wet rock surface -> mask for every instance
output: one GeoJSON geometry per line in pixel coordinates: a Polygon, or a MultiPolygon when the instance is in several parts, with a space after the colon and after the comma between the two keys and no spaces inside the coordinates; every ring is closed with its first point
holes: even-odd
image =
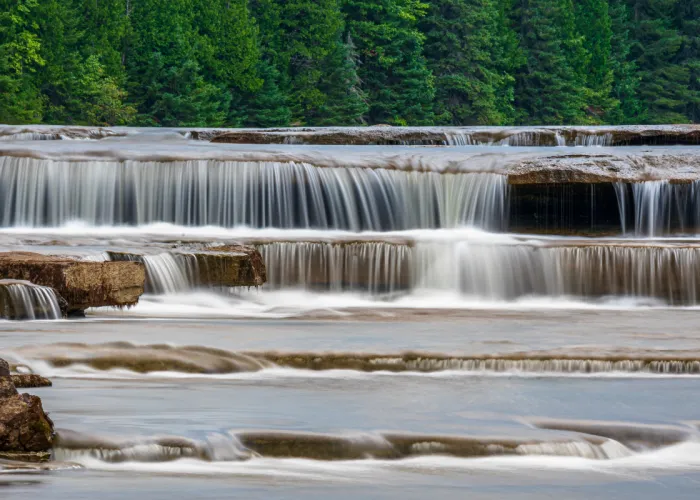
{"type": "Polygon", "coordinates": [[[200,279],[205,282],[220,286],[261,286],[267,281],[266,266],[260,253],[255,247],[242,245],[224,245],[209,248],[196,254],[200,272],[200,279]]]}
{"type": "Polygon", "coordinates": [[[145,272],[143,265],[137,262],[100,262],[80,261],[68,258],[24,252],[0,252],[0,276],[8,279],[29,281],[35,284],[53,288],[67,303],[67,313],[82,311],[90,307],[113,306],[122,307],[135,305],[144,290],[145,272]]]}
{"type": "Polygon", "coordinates": [[[13,458],[13,454],[25,455],[29,453],[47,452],[53,444],[54,434],[53,422],[44,411],[39,397],[27,394],[19,394],[13,383],[13,379],[9,374],[9,366],[3,360],[0,364],[0,453],[2,457],[13,458]]]}
{"type": "Polygon", "coordinates": [[[49,387],[53,385],[51,381],[47,378],[37,374],[12,374],[11,377],[12,382],[15,388],[26,388],[49,387]]]}

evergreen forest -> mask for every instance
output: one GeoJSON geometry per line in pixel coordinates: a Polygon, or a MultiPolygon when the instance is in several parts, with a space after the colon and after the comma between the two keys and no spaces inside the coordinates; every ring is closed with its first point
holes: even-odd
{"type": "Polygon", "coordinates": [[[512,125],[700,123],[700,0],[0,0],[0,123],[20,124],[41,123],[100,125],[241,127],[391,125],[512,125]]]}

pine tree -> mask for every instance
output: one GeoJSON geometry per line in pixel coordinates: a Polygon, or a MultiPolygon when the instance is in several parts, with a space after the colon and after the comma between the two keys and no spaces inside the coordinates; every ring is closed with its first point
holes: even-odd
{"type": "Polygon", "coordinates": [[[282,55],[281,26],[281,8],[276,0],[250,0],[250,6],[252,14],[259,28],[258,42],[260,49],[260,60],[258,71],[263,83],[259,91],[247,95],[248,108],[248,116],[246,122],[249,126],[272,127],[288,126],[292,120],[292,112],[290,106],[290,96],[288,68],[285,60],[282,55]]]}
{"type": "Polygon", "coordinates": [[[700,124],[700,0],[685,0],[677,2],[676,23],[684,38],[682,47],[679,53],[680,62],[688,73],[688,88],[685,114],[689,121],[700,124]]]}
{"type": "Polygon", "coordinates": [[[507,46],[508,39],[503,34],[508,28],[495,0],[433,0],[427,15],[419,25],[426,37],[425,54],[429,67],[435,76],[436,96],[436,118],[439,123],[450,125],[498,125],[508,123],[513,113],[512,100],[514,78],[508,74],[513,60],[507,46]]]}
{"type": "Polygon", "coordinates": [[[81,65],[77,74],[72,76],[72,81],[70,85],[72,93],[66,103],[66,107],[74,113],[75,123],[105,126],[128,125],[133,118],[136,112],[135,108],[124,103],[127,95],[116,79],[106,74],[106,70],[96,55],[91,55],[81,65]]]}
{"type": "Polygon", "coordinates": [[[319,84],[323,80],[326,60],[334,50],[340,39],[343,22],[336,0],[280,0],[281,13],[280,32],[282,48],[282,57],[290,79],[291,87],[290,98],[295,121],[305,124],[318,108],[325,104],[326,96],[320,91],[319,84]]]}
{"type": "Polygon", "coordinates": [[[515,100],[519,115],[519,122],[526,124],[574,124],[586,122],[585,110],[586,104],[586,89],[580,68],[585,62],[582,40],[576,34],[574,23],[574,12],[571,0],[518,0],[515,11],[515,21],[520,30],[520,42],[526,58],[526,65],[517,73],[515,100]]]}
{"type": "Polygon", "coordinates": [[[38,24],[33,21],[38,4],[37,0],[0,0],[0,122],[9,123],[35,123],[42,120],[42,100],[34,80],[35,70],[45,64],[41,54],[41,43],[38,33],[38,24]]]}
{"type": "Polygon", "coordinates": [[[325,60],[325,76],[319,83],[319,87],[325,98],[325,102],[318,110],[310,123],[314,125],[324,126],[343,125],[347,126],[363,124],[363,117],[369,110],[357,71],[357,58],[352,40],[348,35],[347,43],[337,43],[332,53],[325,60]]]}
{"type": "Polygon", "coordinates": [[[242,104],[242,96],[247,93],[254,93],[261,89],[263,83],[258,74],[260,56],[257,38],[257,28],[250,15],[247,0],[194,0],[193,4],[195,8],[194,24],[199,33],[197,58],[202,67],[202,72],[207,81],[228,90],[232,104],[225,121],[227,126],[239,126],[245,119],[245,111],[242,104]]]}
{"type": "Polygon", "coordinates": [[[583,37],[583,41],[586,51],[586,57],[581,76],[586,85],[588,93],[586,97],[589,113],[595,121],[602,123],[605,117],[615,113],[619,107],[620,102],[612,96],[612,90],[614,78],[612,55],[612,47],[613,31],[608,0],[578,0],[575,5],[577,32],[583,37]]]}
{"type": "Polygon", "coordinates": [[[51,123],[80,123],[79,110],[69,108],[68,102],[75,93],[75,76],[80,72],[83,61],[80,52],[83,33],[79,11],[79,7],[74,0],[41,0],[36,11],[35,19],[39,27],[41,40],[41,55],[46,62],[37,73],[37,81],[41,92],[45,99],[44,121],[51,123]]]}
{"type": "Polygon", "coordinates": [[[388,123],[398,125],[425,125],[433,123],[434,80],[423,55],[423,36],[417,28],[418,23],[425,13],[427,5],[418,0],[344,0],[343,7],[346,16],[347,30],[357,47],[359,58],[359,76],[368,98],[369,110],[366,121],[370,123],[388,123]]]}
{"type": "Polygon", "coordinates": [[[674,16],[677,3],[686,0],[630,0],[635,30],[635,43],[631,52],[638,66],[640,80],[639,95],[647,111],[646,121],[650,123],[683,123],[689,121],[686,111],[687,102],[692,101],[692,94],[690,90],[691,68],[681,63],[681,52],[685,39],[682,33],[674,26],[674,16]]]}
{"type": "Polygon", "coordinates": [[[249,97],[248,102],[246,125],[254,127],[283,127],[289,125],[292,119],[291,111],[288,105],[288,101],[287,96],[279,86],[278,83],[281,79],[280,75],[275,66],[266,61],[261,61],[259,68],[259,74],[263,82],[262,87],[253,95],[249,97]]]}
{"type": "Polygon", "coordinates": [[[189,0],[139,0],[131,5],[130,18],[131,28],[125,58],[129,81],[129,93],[139,112],[137,123],[144,125],[177,126],[221,126],[228,118],[231,95],[226,89],[205,80],[198,61],[199,35],[194,24],[196,6],[189,0]]]}
{"type": "Polygon", "coordinates": [[[113,78],[122,87],[126,81],[126,75],[124,65],[125,44],[130,30],[130,14],[134,3],[139,0],[82,0],[82,7],[79,12],[82,26],[82,32],[81,51],[87,60],[91,55],[97,57],[107,76],[113,78]]]}
{"type": "Polygon", "coordinates": [[[631,52],[634,41],[631,36],[634,28],[631,23],[629,8],[626,0],[609,0],[609,12],[612,32],[610,65],[613,73],[613,80],[611,95],[619,102],[619,106],[611,110],[606,117],[607,123],[616,124],[622,124],[639,123],[645,119],[646,111],[638,96],[639,79],[636,65],[631,56],[631,52]]]}

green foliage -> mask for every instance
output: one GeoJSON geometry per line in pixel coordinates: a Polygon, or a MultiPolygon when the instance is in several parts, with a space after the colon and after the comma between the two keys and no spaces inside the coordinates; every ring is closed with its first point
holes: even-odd
{"type": "Polygon", "coordinates": [[[38,0],[0,0],[0,121],[7,123],[33,123],[41,121],[43,101],[34,83],[33,72],[46,63],[40,54],[41,42],[38,33],[38,26],[34,19],[38,4],[38,0]]]}
{"type": "Polygon", "coordinates": [[[0,122],[175,126],[318,126],[375,124],[418,125],[590,124],[700,122],[700,0],[0,0],[0,122]]]}
{"type": "Polygon", "coordinates": [[[683,43],[679,55],[679,61],[688,75],[688,85],[686,96],[685,116],[694,123],[700,122],[700,0],[685,0],[677,4],[675,16],[676,23],[683,38],[683,43]]]}
{"type": "Polygon", "coordinates": [[[166,58],[159,53],[153,53],[144,74],[144,80],[151,83],[146,85],[139,120],[139,124],[153,126],[184,127],[222,126],[227,119],[231,96],[225,90],[206,82],[200,73],[199,67],[195,61],[189,59],[178,65],[166,65],[166,58]]]}
{"type": "Polygon", "coordinates": [[[435,76],[436,95],[435,104],[436,122],[448,125],[498,125],[510,123],[513,113],[513,90],[514,78],[509,74],[516,60],[509,48],[508,27],[497,2],[493,0],[435,0],[430,3],[428,15],[420,22],[421,31],[426,34],[425,53],[430,68],[435,76]]]}
{"type": "Polygon", "coordinates": [[[320,83],[320,90],[325,98],[312,120],[313,125],[330,126],[340,123],[347,125],[360,125],[364,123],[364,117],[369,109],[357,70],[357,57],[352,40],[349,36],[346,43],[336,43],[333,50],[325,60],[325,76],[320,83]]]}
{"type": "Polygon", "coordinates": [[[202,73],[209,82],[231,94],[228,100],[232,104],[223,123],[229,126],[238,126],[245,118],[245,111],[241,103],[244,94],[258,92],[264,84],[259,75],[260,54],[257,39],[257,28],[250,15],[247,0],[215,0],[201,1],[193,2],[195,9],[194,25],[198,30],[198,46],[197,59],[202,67],[202,73]]]}
{"type": "Polygon", "coordinates": [[[619,101],[612,96],[612,88],[614,80],[612,45],[613,36],[612,21],[608,0],[578,0],[575,4],[575,11],[577,32],[583,39],[586,55],[583,61],[581,77],[586,86],[587,93],[586,97],[587,111],[592,121],[596,123],[604,123],[605,117],[616,113],[620,105],[619,101]]]}
{"type": "Polygon", "coordinates": [[[263,87],[254,95],[249,98],[247,125],[255,127],[281,127],[286,126],[292,121],[292,114],[288,105],[287,96],[284,91],[280,88],[281,75],[278,71],[270,62],[260,62],[259,73],[263,81],[263,87]]]}
{"type": "Polygon", "coordinates": [[[107,76],[104,68],[96,56],[89,56],[80,69],[79,73],[74,79],[73,85],[74,91],[70,108],[77,110],[78,116],[77,122],[91,125],[110,126],[128,124],[133,118],[136,113],[136,109],[124,103],[127,94],[118,84],[114,77],[107,76]]]}
{"type": "Polygon", "coordinates": [[[365,120],[371,123],[388,123],[398,125],[420,125],[433,123],[433,101],[435,92],[433,76],[427,65],[423,52],[424,35],[418,30],[418,23],[426,11],[428,5],[417,0],[344,0],[343,8],[346,16],[347,30],[356,45],[359,57],[359,75],[369,101],[369,111],[365,120]]]}
{"type": "Polygon", "coordinates": [[[634,14],[633,21],[636,42],[632,49],[632,55],[637,63],[640,81],[639,95],[647,111],[646,120],[651,123],[681,123],[689,121],[686,105],[696,97],[691,86],[691,66],[684,64],[682,54],[686,38],[679,29],[677,20],[674,19],[675,9],[687,0],[631,0],[630,5],[634,14]]]}
{"type": "Polygon", "coordinates": [[[516,105],[518,109],[520,123],[551,124],[583,123],[587,121],[585,113],[587,90],[585,86],[585,77],[586,54],[583,48],[583,39],[577,34],[574,23],[574,12],[571,0],[518,0],[514,15],[515,24],[520,28],[520,42],[526,58],[526,63],[516,74],[516,105]]]}
{"type": "Polygon", "coordinates": [[[609,12],[612,28],[610,67],[613,73],[613,80],[611,92],[611,97],[619,101],[619,106],[610,110],[606,119],[606,123],[617,123],[621,124],[640,123],[644,120],[645,109],[638,96],[638,91],[640,79],[638,75],[635,61],[630,56],[633,43],[632,35],[633,29],[630,12],[626,0],[609,0],[609,12]]]}

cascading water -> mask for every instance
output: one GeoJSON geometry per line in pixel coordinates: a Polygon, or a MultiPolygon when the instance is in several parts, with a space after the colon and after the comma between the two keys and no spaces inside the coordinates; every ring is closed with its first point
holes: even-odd
{"type": "Polygon", "coordinates": [[[685,183],[672,183],[666,180],[654,180],[628,184],[616,183],[615,187],[621,219],[623,223],[622,231],[626,233],[628,217],[632,218],[635,236],[656,237],[666,235],[675,230],[682,233],[697,227],[700,222],[700,183],[696,181],[685,183]]]}
{"type": "Polygon", "coordinates": [[[696,304],[700,298],[700,247],[600,245],[549,246],[511,243],[499,244],[470,243],[466,241],[422,241],[402,243],[372,242],[271,242],[258,245],[268,270],[269,286],[273,288],[304,288],[312,290],[325,289],[336,291],[359,289],[372,294],[380,294],[421,289],[456,293],[472,298],[500,301],[511,300],[526,296],[597,298],[608,296],[620,296],[658,299],[670,304],[696,304]]]}
{"type": "Polygon", "coordinates": [[[0,307],[2,311],[0,316],[9,319],[26,319],[30,320],[43,319],[60,319],[62,314],[57,295],[53,289],[36,285],[26,281],[0,280],[0,307]]]}
{"type": "Polygon", "coordinates": [[[156,254],[137,254],[118,252],[110,252],[108,258],[112,260],[125,260],[142,262],[146,270],[145,292],[155,294],[166,294],[181,293],[191,290],[197,285],[198,269],[197,259],[193,254],[164,252],[156,254]]]}
{"type": "MultiPolygon", "coordinates": [[[[0,157],[0,224],[11,232],[21,227],[58,227],[79,220],[90,226],[139,226],[162,223],[192,227],[192,237],[207,225],[234,230],[242,225],[261,232],[282,228],[271,237],[247,238],[259,246],[268,267],[268,289],[303,288],[342,292],[348,290],[393,296],[418,290],[448,291],[472,299],[503,301],[529,296],[597,298],[607,296],[627,296],[658,299],[669,304],[696,304],[696,245],[630,245],[628,239],[613,243],[524,242],[522,237],[499,242],[460,236],[463,225],[494,231],[591,231],[593,235],[631,232],[637,237],[660,236],[675,232],[692,232],[700,224],[699,181],[692,181],[694,149],[685,153],[681,180],[646,180],[673,171],[667,156],[648,156],[646,150],[612,156],[607,151],[567,150],[563,146],[606,146],[620,139],[620,130],[572,127],[383,129],[379,128],[240,131],[251,135],[280,134],[294,143],[338,134],[377,141],[448,143],[466,148],[351,147],[254,147],[204,143],[229,131],[168,131],[163,135],[134,131],[100,131],[100,137],[120,133],[122,138],[105,139],[99,147],[80,141],[26,146],[30,151],[2,146],[8,155],[0,157]],[[288,240],[283,232],[297,229],[356,233],[340,242],[330,233],[307,242],[288,240]],[[447,240],[429,233],[414,239],[415,229],[438,230],[452,234],[447,240]],[[499,148],[503,146],[562,146],[544,151],[499,148]],[[166,144],[154,152],[151,141],[166,144]],[[570,224],[549,224],[569,217],[570,224]],[[372,230],[371,242],[360,233],[372,230]]],[[[147,249],[139,258],[147,268],[147,292],[160,294],[180,293],[199,286],[196,256],[147,249]]],[[[80,138],[98,136],[96,131],[74,130],[80,138]]],[[[174,239],[191,236],[188,228],[181,228],[174,239]]],[[[47,127],[36,133],[55,133],[47,127]]]]}
{"type": "Polygon", "coordinates": [[[0,135],[0,141],[26,141],[33,140],[31,141],[40,140],[59,140],[63,138],[59,135],[50,133],[28,132],[20,132],[16,133],[4,135],[0,135]]]}
{"type": "Polygon", "coordinates": [[[0,161],[0,197],[3,209],[2,226],[58,226],[77,219],[96,225],[141,224],[164,222],[193,226],[214,225],[227,227],[246,225],[257,227],[347,229],[352,231],[452,227],[468,224],[497,230],[505,223],[507,208],[507,181],[504,175],[484,173],[449,173],[363,168],[320,168],[304,163],[192,161],[173,162],[103,161],[68,162],[2,157],[0,161]]]}
{"type": "Polygon", "coordinates": [[[613,133],[595,134],[585,134],[577,133],[574,142],[574,146],[593,147],[601,147],[608,146],[612,145],[613,141],[613,133]]]}
{"type": "Polygon", "coordinates": [[[146,268],[148,286],[146,290],[150,293],[160,294],[179,293],[192,289],[195,285],[197,273],[197,263],[196,259],[193,255],[185,254],[180,254],[176,255],[169,253],[164,253],[155,255],[147,255],[143,256],[143,261],[146,268]]]}
{"type": "Polygon", "coordinates": [[[411,284],[411,274],[412,248],[406,245],[381,242],[357,243],[352,242],[339,244],[316,242],[273,242],[257,246],[266,264],[268,276],[268,287],[274,288],[299,287],[313,289],[326,289],[336,292],[354,289],[366,290],[371,293],[389,293],[408,288],[411,284]]]}

